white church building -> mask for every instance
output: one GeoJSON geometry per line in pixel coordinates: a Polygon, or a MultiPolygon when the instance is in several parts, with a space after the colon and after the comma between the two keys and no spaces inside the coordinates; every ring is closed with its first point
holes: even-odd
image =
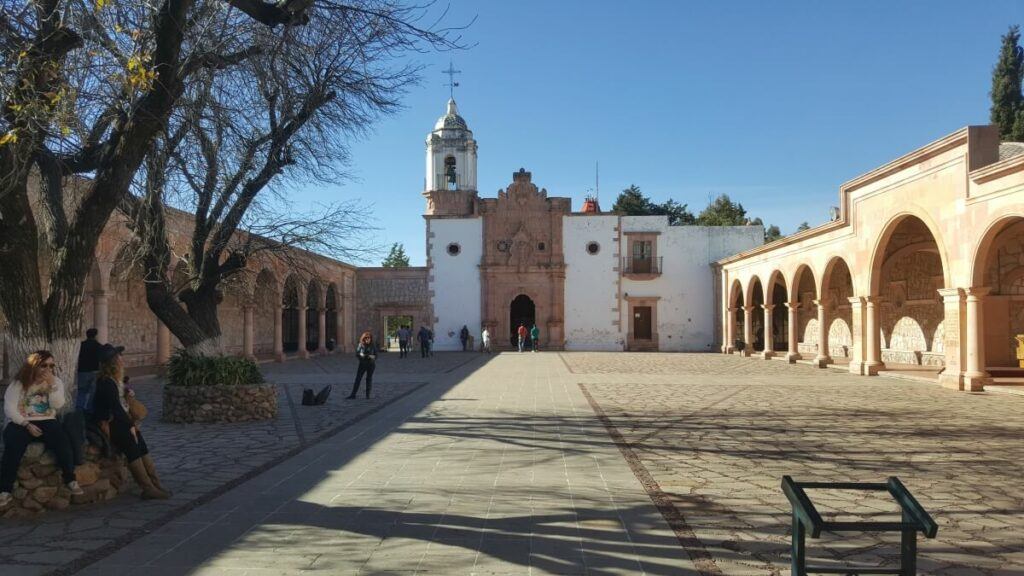
{"type": "Polygon", "coordinates": [[[453,100],[449,100],[446,113],[439,118],[426,140],[425,211],[427,246],[427,283],[436,350],[460,350],[459,330],[465,325],[478,341],[482,327],[489,328],[496,348],[511,349],[518,325],[539,327],[541,349],[591,350],[710,351],[719,349],[720,335],[718,275],[713,268],[715,261],[763,244],[762,226],[719,227],[670,226],[666,216],[624,216],[600,211],[595,200],[588,199],[579,212],[573,212],[570,198],[552,196],[534,184],[531,173],[521,168],[512,174],[512,182],[494,198],[480,197],[477,184],[477,142],[453,100]]]}

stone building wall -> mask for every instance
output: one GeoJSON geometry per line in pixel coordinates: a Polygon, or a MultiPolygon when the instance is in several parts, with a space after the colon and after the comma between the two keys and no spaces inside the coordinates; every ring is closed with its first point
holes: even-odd
{"type": "Polygon", "coordinates": [[[366,330],[371,331],[378,343],[383,342],[385,316],[413,316],[413,333],[421,326],[431,327],[432,317],[427,281],[427,267],[407,267],[405,268],[359,268],[356,273],[355,321],[354,332],[356,336],[366,330]]]}

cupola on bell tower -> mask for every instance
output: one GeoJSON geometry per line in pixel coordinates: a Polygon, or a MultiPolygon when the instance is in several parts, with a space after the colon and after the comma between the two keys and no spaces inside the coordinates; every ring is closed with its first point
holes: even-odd
{"type": "Polygon", "coordinates": [[[438,119],[426,140],[426,169],[424,195],[427,201],[426,216],[469,216],[474,214],[477,195],[477,144],[465,120],[458,113],[457,106],[453,98],[448,100],[446,113],[438,119]]]}

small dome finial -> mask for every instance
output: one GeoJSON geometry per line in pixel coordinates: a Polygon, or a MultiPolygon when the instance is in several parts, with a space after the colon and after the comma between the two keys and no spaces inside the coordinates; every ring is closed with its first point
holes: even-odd
{"type": "Polygon", "coordinates": [[[458,114],[457,109],[456,103],[454,98],[450,98],[447,103],[447,114],[451,115],[458,114]]]}

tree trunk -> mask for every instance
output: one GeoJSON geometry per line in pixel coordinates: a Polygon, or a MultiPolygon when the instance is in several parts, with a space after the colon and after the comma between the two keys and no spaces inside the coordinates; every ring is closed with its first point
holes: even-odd
{"type": "Polygon", "coordinates": [[[80,341],[77,337],[54,340],[31,338],[18,338],[12,335],[9,339],[10,347],[10,359],[12,371],[11,378],[15,377],[30,353],[42,350],[48,350],[53,356],[57,367],[55,375],[63,381],[65,387],[65,406],[61,413],[74,411],[77,386],[76,378],[77,360],[80,345],[80,341]]]}

